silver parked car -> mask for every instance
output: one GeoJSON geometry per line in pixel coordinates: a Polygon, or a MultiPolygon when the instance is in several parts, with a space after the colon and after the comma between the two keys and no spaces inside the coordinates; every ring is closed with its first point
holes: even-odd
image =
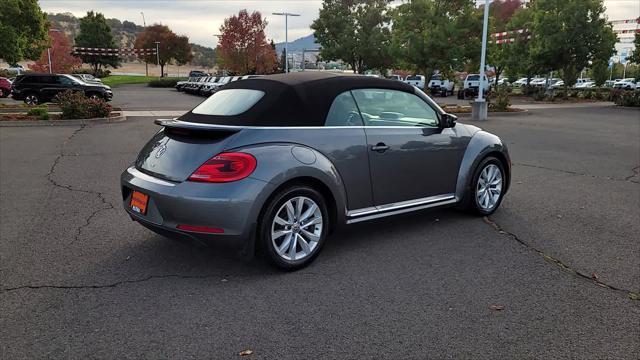
{"type": "Polygon", "coordinates": [[[143,148],[134,164],[123,172],[121,179],[124,207],[132,219],[160,234],[236,244],[243,254],[249,256],[258,245],[272,263],[282,268],[293,269],[307,265],[317,256],[329,233],[338,226],[429,208],[457,205],[480,215],[492,214],[498,207],[510,184],[511,163],[506,146],[498,137],[474,126],[457,123],[455,116],[446,113],[419,89],[401,82],[365,76],[303,72],[266,76],[229,83],[188,113],[176,119],[155,121],[162,128],[143,148]]]}

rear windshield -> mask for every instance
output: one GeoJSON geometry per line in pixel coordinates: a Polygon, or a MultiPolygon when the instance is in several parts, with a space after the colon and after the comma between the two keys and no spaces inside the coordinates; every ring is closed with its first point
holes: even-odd
{"type": "Polygon", "coordinates": [[[192,113],[204,115],[227,116],[232,116],[240,114],[248,110],[260,100],[265,95],[264,91],[248,89],[225,89],[217,92],[192,110],[192,113]]]}
{"type": "Polygon", "coordinates": [[[479,75],[471,75],[469,76],[468,76],[467,80],[470,81],[478,81],[479,79],[479,75]]]}
{"type": "Polygon", "coordinates": [[[419,76],[410,76],[406,78],[408,79],[406,80],[411,81],[419,81],[423,79],[419,76]]]}

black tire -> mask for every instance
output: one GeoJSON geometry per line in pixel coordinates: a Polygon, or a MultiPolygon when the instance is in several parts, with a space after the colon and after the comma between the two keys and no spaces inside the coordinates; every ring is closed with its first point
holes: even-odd
{"type": "Polygon", "coordinates": [[[460,204],[460,208],[475,215],[482,216],[487,216],[492,214],[499,208],[504,196],[507,177],[508,176],[505,172],[504,166],[500,160],[492,156],[488,156],[481,161],[476,168],[473,173],[472,181],[466,191],[463,199],[460,204]],[[494,206],[489,209],[483,208],[479,203],[476,193],[480,176],[483,170],[490,165],[496,165],[500,171],[502,181],[501,192],[494,206]]]}
{"type": "Polygon", "coordinates": [[[24,98],[24,103],[31,106],[35,106],[40,104],[41,102],[39,96],[35,93],[27,93],[24,98]]]}
{"type": "Polygon", "coordinates": [[[311,263],[318,255],[326,240],[326,237],[329,230],[329,217],[326,202],[321,193],[310,187],[303,185],[295,185],[280,191],[269,201],[264,210],[258,224],[258,240],[261,251],[265,254],[270,263],[278,268],[290,271],[300,269],[311,263]],[[311,252],[303,258],[294,260],[286,259],[279,255],[272,240],[271,232],[275,217],[284,205],[289,201],[298,197],[305,197],[314,201],[322,216],[321,234],[317,243],[311,252]]]}

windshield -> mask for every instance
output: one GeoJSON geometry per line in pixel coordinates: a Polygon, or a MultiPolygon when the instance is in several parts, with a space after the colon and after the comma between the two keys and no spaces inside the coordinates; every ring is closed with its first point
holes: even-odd
{"type": "Polygon", "coordinates": [[[421,76],[408,76],[407,79],[409,81],[420,81],[422,80],[421,76]]]}
{"type": "Polygon", "coordinates": [[[479,75],[469,75],[467,78],[468,81],[478,81],[479,79],[479,75]]]}

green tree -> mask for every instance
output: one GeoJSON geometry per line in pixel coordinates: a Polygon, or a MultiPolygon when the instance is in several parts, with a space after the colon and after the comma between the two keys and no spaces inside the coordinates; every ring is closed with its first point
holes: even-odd
{"type": "MultiPolygon", "coordinates": [[[[75,40],[75,46],[79,47],[100,48],[116,48],[116,43],[112,34],[111,29],[106,20],[103,14],[89,11],[86,16],[80,19],[80,31],[75,40]]],[[[90,55],[81,55],[83,62],[91,64],[95,74],[103,67],[110,66],[116,69],[120,64],[120,59],[116,56],[90,55]]]]}
{"type": "Polygon", "coordinates": [[[608,63],[602,60],[598,60],[593,63],[591,70],[592,72],[592,77],[598,87],[602,86],[606,81],[608,79],[609,75],[608,63]]]}
{"type": "Polygon", "coordinates": [[[185,36],[177,36],[168,26],[157,24],[144,28],[146,29],[138,34],[135,41],[135,48],[151,49],[155,49],[158,41],[157,47],[159,51],[159,55],[148,55],[141,58],[148,63],[159,63],[161,76],[164,76],[164,67],[168,64],[175,61],[179,65],[183,65],[189,62],[192,58],[191,47],[189,43],[189,39],[185,36]]]}
{"type": "Polygon", "coordinates": [[[457,67],[461,67],[470,62],[477,63],[480,56],[480,37],[482,26],[481,15],[471,0],[414,0],[397,7],[394,14],[393,29],[393,45],[394,51],[401,65],[424,75],[428,84],[436,69],[447,75],[457,67]]]}
{"type": "MultiPolygon", "coordinates": [[[[521,0],[498,0],[491,3],[490,8],[490,33],[501,32],[505,31],[514,15],[522,6],[521,0]]],[[[488,44],[487,49],[487,63],[495,68],[495,85],[506,68],[509,61],[507,57],[509,43],[499,44],[494,41],[488,44]]]]}
{"type": "Polygon", "coordinates": [[[317,42],[321,45],[320,56],[326,60],[341,60],[349,64],[355,72],[362,74],[369,70],[385,70],[393,64],[390,50],[391,38],[389,26],[391,20],[389,4],[390,0],[324,0],[319,16],[311,25],[317,42]]]}
{"type": "Polygon", "coordinates": [[[560,70],[565,84],[565,88],[574,85],[579,74],[589,63],[599,60],[606,61],[614,54],[614,46],[617,38],[606,18],[604,5],[602,0],[537,0],[532,3],[533,19],[530,29],[533,35],[532,44],[532,55],[544,71],[560,70]]]}
{"type": "MultiPolygon", "coordinates": [[[[517,33],[513,35],[514,42],[503,44],[502,50],[505,61],[505,68],[511,77],[527,77],[527,86],[533,76],[541,71],[539,64],[532,58],[532,43],[528,33],[517,33]]],[[[531,8],[521,8],[515,12],[512,18],[506,26],[506,31],[513,31],[523,29],[529,29],[531,25],[532,12],[531,8]]]]}
{"type": "Polygon", "coordinates": [[[33,60],[38,59],[41,53],[48,45],[48,32],[49,26],[46,20],[46,15],[41,11],[37,0],[0,0],[0,58],[2,58],[8,63],[12,65],[24,59],[28,59],[33,60]]]}
{"type": "Polygon", "coordinates": [[[633,63],[640,64],[640,32],[636,32],[634,42],[635,48],[628,58],[628,62],[629,61],[633,63]]]}

